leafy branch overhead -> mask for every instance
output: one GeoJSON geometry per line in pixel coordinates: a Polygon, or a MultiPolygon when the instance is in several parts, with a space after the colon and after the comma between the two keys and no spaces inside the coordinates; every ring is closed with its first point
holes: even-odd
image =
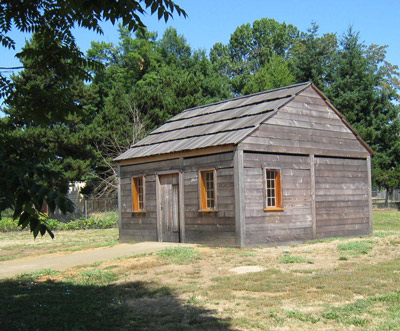
{"type": "Polygon", "coordinates": [[[101,70],[102,64],[95,60],[86,58],[77,45],[72,30],[78,27],[89,29],[102,34],[101,22],[106,21],[116,22],[120,21],[129,31],[144,30],[145,26],[141,17],[147,13],[155,14],[166,22],[176,14],[186,18],[186,12],[171,0],[122,0],[118,1],[100,0],[50,0],[10,1],[0,2],[0,42],[3,47],[14,50],[16,46],[11,33],[16,30],[25,33],[32,34],[32,38],[17,55],[26,70],[9,78],[0,73],[0,98],[4,98],[7,108],[3,110],[8,116],[0,120],[0,146],[4,147],[0,155],[0,213],[7,209],[13,209],[15,218],[23,228],[29,226],[35,237],[46,232],[53,236],[46,224],[41,221],[41,211],[43,204],[47,204],[51,212],[58,209],[65,213],[73,211],[73,206],[66,196],[69,180],[78,180],[94,166],[96,151],[86,143],[90,137],[82,131],[82,125],[88,124],[84,116],[96,111],[96,107],[84,107],[90,98],[80,98],[85,88],[83,82],[92,79],[89,70],[101,70]]]}
{"type": "MultiPolygon", "coordinates": [[[[100,34],[104,33],[99,23],[110,20],[113,24],[119,20],[131,31],[146,28],[140,16],[146,14],[146,9],[150,10],[151,14],[157,13],[159,19],[164,19],[166,23],[174,13],[187,17],[186,12],[171,0],[125,0],[119,1],[97,0],[92,1],[66,0],[34,0],[32,1],[3,1],[0,6],[0,41],[3,47],[15,49],[15,41],[10,37],[11,29],[16,27],[18,31],[35,34],[40,46],[36,49],[25,47],[23,51],[16,55],[20,58],[35,60],[32,64],[38,67],[52,69],[66,79],[77,74],[81,77],[89,79],[89,75],[82,68],[89,66],[96,66],[96,62],[87,60],[77,46],[72,32],[73,28],[80,27],[95,31],[100,34]],[[60,66],[60,58],[69,58],[71,61],[60,66]]],[[[4,97],[8,94],[9,81],[0,85],[0,95],[4,97]]]]}
{"type": "Polygon", "coordinates": [[[150,9],[151,14],[157,13],[159,19],[163,18],[167,22],[172,16],[175,10],[178,15],[187,16],[186,12],[171,0],[122,0],[118,1],[98,0],[89,0],[85,1],[73,0],[34,0],[30,1],[2,1],[0,8],[0,41],[4,47],[15,48],[15,42],[9,35],[14,24],[17,29],[22,32],[35,33],[40,33],[50,27],[56,31],[58,37],[68,43],[74,39],[72,34],[71,29],[75,27],[83,27],[101,34],[104,33],[99,22],[106,21],[111,21],[114,25],[117,20],[122,20],[122,24],[132,31],[145,27],[139,14],[146,15],[146,9],[150,9]]]}

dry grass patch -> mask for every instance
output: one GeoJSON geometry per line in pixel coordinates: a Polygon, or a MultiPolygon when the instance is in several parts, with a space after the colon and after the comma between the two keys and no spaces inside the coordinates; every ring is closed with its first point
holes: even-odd
{"type": "MultiPolygon", "coordinates": [[[[69,315],[61,314],[64,319],[70,316],[68,308],[82,311],[83,316],[79,316],[81,326],[98,327],[98,318],[103,321],[102,329],[169,330],[383,330],[396,330],[400,324],[400,230],[379,230],[383,235],[355,238],[321,240],[300,245],[249,249],[217,248],[198,246],[191,250],[181,250],[150,254],[112,260],[55,274],[51,271],[42,271],[41,276],[33,275],[0,286],[4,299],[5,313],[10,318],[17,315],[11,308],[19,307],[17,297],[29,293],[28,288],[38,291],[28,299],[42,303],[47,287],[58,296],[53,296],[57,307],[69,315]],[[259,266],[263,271],[238,275],[233,272],[250,266],[259,266]],[[282,257],[290,257],[295,263],[282,263],[282,257]],[[100,314],[94,319],[92,314],[100,314]],[[31,282],[39,284],[32,287],[31,282]],[[100,301],[100,305],[91,301],[100,301]]],[[[78,328],[77,321],[67,321],[72,328],[78,328]]]]}

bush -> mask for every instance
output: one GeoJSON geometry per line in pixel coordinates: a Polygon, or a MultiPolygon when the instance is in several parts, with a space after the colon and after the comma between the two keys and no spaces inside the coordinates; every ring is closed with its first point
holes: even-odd
{"type": "MultiPolygon", "coordinates": [[[[55,219],[49,219],[45,218],[43,219],[51,230],[70,230],[93,229],[104,229],[116,227],[118,226],[118,216],[117,212],[107,212],[105,213],[98,213],[93,215],[87,219],[87,221],[83,218],[78,219],[65,223],[59,221],[55,219]]],[[[22,229],[17,226],[18,222],[19,221],[15,221],[11,218],[2,218],[0,221],[0,231],[2,232],[13,231],[17,231],[22,229]]]]}
{"type": "Polygon", "coordinates": [[[17,226],[18,222],[19,221],[16,221],[11,218],[7,217],[4,217],[0,219],[0,231],[3,232],[14,231],[21,230],[21,228],[17,226]]]}

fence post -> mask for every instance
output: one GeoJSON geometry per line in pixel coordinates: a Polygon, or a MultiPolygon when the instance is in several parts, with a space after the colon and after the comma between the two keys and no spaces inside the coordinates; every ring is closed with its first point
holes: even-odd
{"type": "Polygon", "coordinates": [[[85,224],[86,222],[85,229],[87,229],[87,208],[88,202],[87,204],[87,199],[85,199],[84,202],[85,219],[85,224]]]}

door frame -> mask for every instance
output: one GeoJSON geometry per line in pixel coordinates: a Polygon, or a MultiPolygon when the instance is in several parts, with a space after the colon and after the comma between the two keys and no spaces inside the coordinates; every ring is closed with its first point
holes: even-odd
{"type": "Polygon", "coordinates": [[[161,209],[160,189],[161,187],[160,180],[160,176],[166,175],[177,174],[178,176],[178,187],[179,193],[178,191],[179,228],[179,242],[184,243],[185,241],[185,232],[184,209],[184,186],[183,173],[178,170],[172,170],[168,171],[159,171],[155,173],[156,177],[156,193],[157,227],[157,240],[162,243],[163,239],[162,232],[161,209]]]}

